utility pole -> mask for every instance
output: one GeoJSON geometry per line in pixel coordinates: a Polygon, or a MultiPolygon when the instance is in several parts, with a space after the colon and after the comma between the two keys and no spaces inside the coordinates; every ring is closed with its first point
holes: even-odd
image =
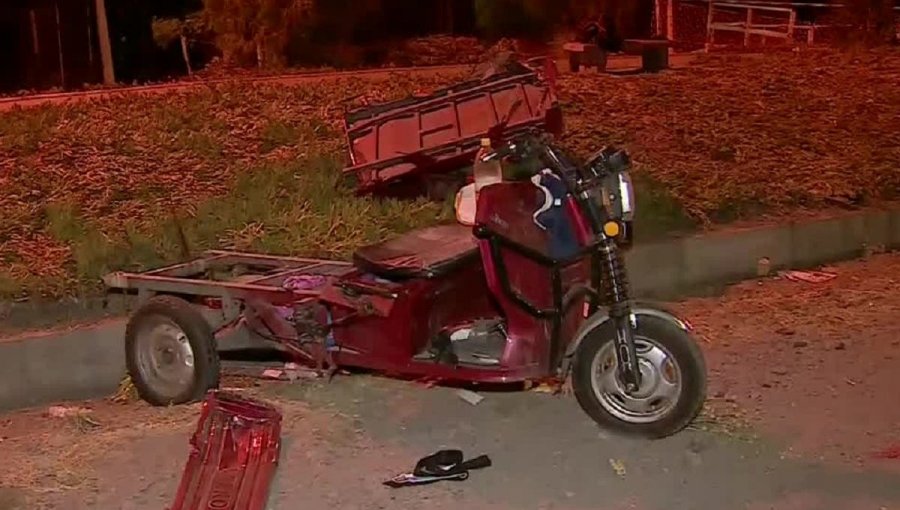
{"type": "Polygon", "coordinates": [[[111,85],[115,84],[115,77],[113,60],[108,27],[105,0],[95,0],[95,12],[97,20],[97,33],[99,42],[103,72],[103,78],[104,84],[111,85]]]}

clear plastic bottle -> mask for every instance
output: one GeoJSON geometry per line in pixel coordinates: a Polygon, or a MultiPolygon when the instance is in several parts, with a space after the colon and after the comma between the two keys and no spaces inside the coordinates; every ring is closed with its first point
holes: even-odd
{"type": "Polygon", "coordinates": [[[483,157],[492,151],[491,142],[488,138],[481,139],[481,146],[476,155],[473,170],[475,185],[475,191],[478,192],[485,186],[502,182],[503,175],[501,162],[497,159],[493,159],[489,161],[483,161],[483,157]]]}

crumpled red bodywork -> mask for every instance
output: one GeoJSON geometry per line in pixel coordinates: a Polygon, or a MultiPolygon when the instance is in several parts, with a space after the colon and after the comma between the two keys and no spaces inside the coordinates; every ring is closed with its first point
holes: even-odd
{"type": "Polygon", "coordinates": [[[269,496],[269,487],[276,468],[280,452],[281,414],[271,405],[225,392],[211,391],[204,401],[197,428],[191,440],[191,453],[184,470],[175,500],[169,510],[264,510],[269,496]]]}

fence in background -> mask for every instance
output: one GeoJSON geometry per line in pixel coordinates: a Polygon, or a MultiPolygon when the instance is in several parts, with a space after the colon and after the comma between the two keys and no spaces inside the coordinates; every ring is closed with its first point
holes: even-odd
{"type": "MultiPolygon", "coordinates": [[[[763,0],[656,0],[653,21],[654,32],[669,39],[674,47],[681,51],[709,50],[724,47],[747,47],[754,43],[777,42],[791,44],[814,44],[821,41],[820,34],[831,34],[842,26],[835,21],[837,12],[844,5],[840,3],[831,3],[826,0],[814,2],[763,0]]],[[[894,7],[896,21],[900,28],[900,5],[894,7]]]]}

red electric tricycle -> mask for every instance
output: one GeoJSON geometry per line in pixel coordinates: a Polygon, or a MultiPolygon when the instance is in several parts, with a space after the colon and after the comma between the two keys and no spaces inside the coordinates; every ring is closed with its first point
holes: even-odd
{"type": "Polygon", "coordinates": [[[527,135],[508,142],[478,157],[536,169],[521,178],[485,186],[478,194],[474,225],[450,224],[421,229],[357,250],[352,263],[232,252],[210,252],[205,258],[144,273],[114,273],[105,278],[109,288],[139,294],[142,303],[128,322],[126,336],[128,372],[144,400],[161,405],[198,400],[220,381],[217,341],[238,328],[293,354],[299,360],[326,373],[339,367],[367,369],[391,375],[473,383],[517,383],[554,378],[569,382],[580,405],[599,424],[614,430],[649,437],[663,437],[681,430],[700,412],[705,396],[706,374],[703,356],[686,322],[661,309],[636,303],[629,293],[622,250],[630,241],[635,202],[625,152],[605,148],[580,165],[542,137],[527,135]]]}

